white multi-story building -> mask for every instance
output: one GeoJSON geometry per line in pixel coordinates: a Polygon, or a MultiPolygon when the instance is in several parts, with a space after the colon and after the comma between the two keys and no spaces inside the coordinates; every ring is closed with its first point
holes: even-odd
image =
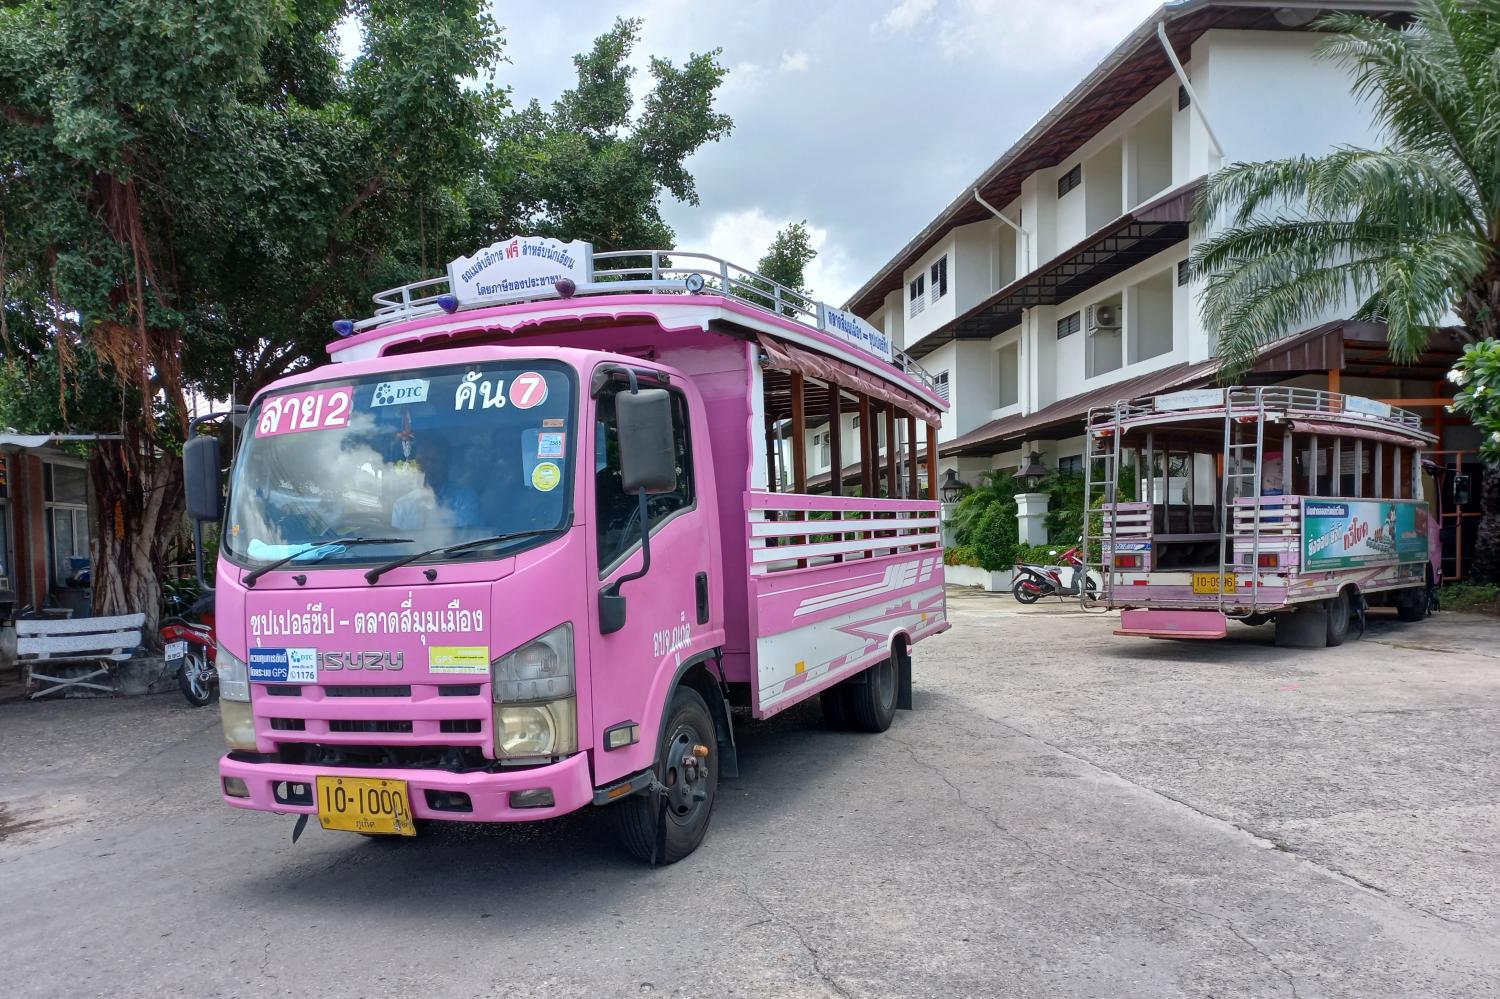
{"type": "MultiPolygon", "coordinates": [[[[952,405],[939,437],[940,470],[971,483],[985,470],[1019,468],[1036,452],[1047,467],[1081,468],[1083,421],[1091,405],[1215,381],[1214,345],[1203,323],[1186,262],[1198,233],[1190,221],[1202,179],[1222,164],[1325,152],[1338,145],[1379,145],[1370,109],[1354,98],[1346,69],[1316,55],[1322,39],[1312,22],[1329,9],[1352,10],[1397,21],[1407,17],[1411,4],[1390,2],[1263,3],[1234,0],[1182,0],[1159,8],[865,284],[845,306],[887,333],[939,379],[952,405]]],[[[1454,342],[1440,334],[1420,363],[1396,369],[1386,356],[1383,327],[1330,314],[1261,354],[1250,380],[1303,384],[1397,401],[1432,418],[1448,449],[1471,449],[1476,443],[1469,427],[1443,423],[1444,375],[1456,351],[1454,342]]],[[[809,454],[822,472],[828,466],[827,426],[809,428],[809,454]]],[[[858,441],[846,414],[843,441],[858,441]]]]}

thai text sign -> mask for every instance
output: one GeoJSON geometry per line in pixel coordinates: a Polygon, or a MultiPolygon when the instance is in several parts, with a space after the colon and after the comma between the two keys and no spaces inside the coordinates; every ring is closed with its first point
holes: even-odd
{"type": "Polygon", "coordinates": [[[1304,498],[1302,506],[1303,569],[1308,571],[1350,567],[1389,562],[1419,562],[1428,559],[1427,509],[1416,501],[1327,499],[1304,498]]]}
{"type": "Polygon", "coordinates": [[[886,334],[876,329],[868,322],[850,312],[834,308],[824,304],[825,321],[824,326],[826,332],[888,362],[892,360],[892,349],[890,339],[886,334]]]}
{"type": "Polygon", "coordinates": [[[567,278],[579,285],[589,283],[592,273],[592,245],[582,240],[567,242],[541,237],[516,236],[495,243],[471,256],[461,257],[449,263],[448,272],[451,293],[462,303],[509,298],[523,298],[551,291],[557,281],[567,278]]]}

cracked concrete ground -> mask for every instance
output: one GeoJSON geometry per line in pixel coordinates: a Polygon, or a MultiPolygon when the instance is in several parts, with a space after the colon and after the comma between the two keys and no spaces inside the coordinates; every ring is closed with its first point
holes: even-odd
{"type": "Polygon", "coordinates": [[[1318,653],[1274,649],[1267,629],[1239,629],[1222,644],[1181,644],[1112,638],[1112,618],[957,591],[949,602],[955,629],[917,649],[916,707],[882,737],[824,732],[815,706],[740,731],[743,777],[723,785],[713,829],[700,852],[669,869],[646,869],[622,858],[603,814],[588,812],[541,826],[452,828],[412,842],[374,842],[312,828],[292,847],[290,818],[232,811],[218,804],[213,764],[220,743],[216,716],[173,697],[0,706],[0,935],[7,996],[1041,996],[1500,996],[1500,624],[1450,613],[1413,627],[1376,620],[1363,640],[1318,653]]]}

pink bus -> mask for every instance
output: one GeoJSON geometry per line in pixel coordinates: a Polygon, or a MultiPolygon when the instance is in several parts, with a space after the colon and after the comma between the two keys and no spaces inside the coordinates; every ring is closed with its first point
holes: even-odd
{"type": "Polygon", "coordinates": [[[698,847],[708,826],[720,777],[736,776],[735,717],[767,718],[817,694],[832,726],[879,733],[910,703],[912,645],[947,628],[935,464],[937,427],[945,406],[930,377],[866,322],[714,257],[673,251],[593,252],[589,244],[518,236],[451,264],[448,276],[378,294],[372,319],[336,322],[330,363],[269,385],[251,401],[223,495],[217,438],[193,437],[185,453],[190,515],[223,524],[215,580],[221,710],[228,751],[219,764],[224,802],[242,808],[315,817],[323,828],[409,837],[427,821],[538,821],[596,804],[614,812],[626,849],[647,862],[674,862],[698,847]],[[827,476],[810,474],[804,432],[826,423],[835,440],[827,476]]]}

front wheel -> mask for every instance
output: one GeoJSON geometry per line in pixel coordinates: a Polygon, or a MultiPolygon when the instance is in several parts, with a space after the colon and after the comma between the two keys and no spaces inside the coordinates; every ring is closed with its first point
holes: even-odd
{"type": "Polygon", "coordinates": [[[618,832],[625,849],[636,858],[647,863],[673,863],[693,853],[706,834],[715,801],[718,776],[716,730],[709,707],[692,687],[681,686],[673,694],[657,755],[656,776],[659,788],[630,797],[615,806],[618,832]]]}
{"type": "Polygon", "coordinates": [[[188,703],[195,707],[203,707],[212,702],[217,694],[217,685],[211,680],[212,668],[207,665],[204,655],[201,651],[190,651],[184,658],[178,670],[177,677],[180,689],[188,703]]]}
{"type": "Polygon", "coordinates": [[[1012,591],[1013,595],[1018,602],[1027,605],[1034,604],[1044,593],[1043,588],[1030,577],[1019,577],[1013,584],[1012,591]]]}

